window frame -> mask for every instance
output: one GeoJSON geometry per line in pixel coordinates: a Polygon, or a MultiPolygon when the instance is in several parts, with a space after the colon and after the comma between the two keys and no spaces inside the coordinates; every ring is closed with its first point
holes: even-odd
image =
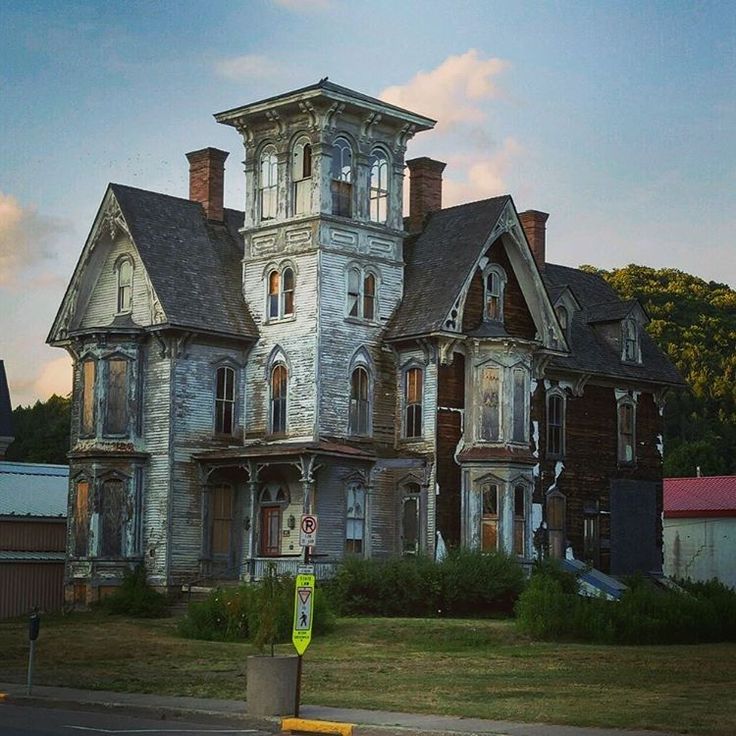
{"type": "Polygon", "coordinates": [[[425,367],[412,362],[402,370],[402,439],[410,441],[422,440],[424,434],[424,419],[425,367]],[[419,380],[418,401],[410,401],[410,375],[418,374],[419,380]],[[414,409],[412,420],[409,419],[410,409],[414,409]],[[408,432],[411,425],[412,433],[408,432]],[[418,412],[418,422],[416,416],[418,412]]]}
{"type": "Polygon", "coordinates": [[[81,388],[80,404],[79,427],[79,437],[94,437],[97,433],[97,399],[98,361],[95,356],[85,356],[80,362],[81,388]],[[92,369],[92,376],[88,386],[85,370],[86,365],[91,365],[92,369]],[[85,417],[89,413],[89,424],[86,423],[85,417]]]}
{"type": "Polygon", "coordinates": [[[371,373],[367,365],[361,363],[353,366],[350,375],[350,392],[348,422],[348,435],[355,437],[369,437],[372,433],[372,380],[371,373]],[[364,375],[364,383],[358,386],[358,394],[363,393],[360,388],[364,389],[365,396],[355,395],[356,391],[355,378],[359,373],[364,375]]]}
{"type": "Polygon", "coordinates": [[[133,307],[133,293],[135,266],[133,259],[130,255],[126,254],[119,257],[115,263],[116,281],[116,315],[127,314],[131,314],[133,307]],[[129,284],[122,284],[123,267],[129,267],[129,284]]]}
{"type": "Polygon", "coordinates": [[[282,361],[278,361],[271,366],[269,373],[269,422],[268,427],[270,436],[285,436],[288,432],[288,406],[289,384],[289,373],[288,366],[282,361]],[[283,395],[274,396],[274,380],[277,371],[283,371],[285,375],[283,380],[279,384],[280,390],[283,390],[283,395]],[[275,420],[277,404],[279,408],[279,414],[280,420],[277,428],[275,420]]]}
{"type": "Polygon", "coordinates": [[[78,475],[74,480],[73,528],[73,552],[72,557],[79,559],[87,558],[90,554],[90,527],[93,495],[92,491],[93,487],[92,483],[86,474],[78,475]],[[86,486],[85,496],[86,496],[82,509],[80,502],[80,486],[86,486]],[[84,523],[80,523],[80,511],[84,512],[84,523]],[[83,531],[83,536],[79,534],[83,531]]]}
{"type": "Polygon", "coordinates": [[[421,484],[416,480],[411,480],[403,483],[400,487],[400,534],[401,556],[414,556],[419,554],[422,549],[422,526],[421,521],[422,515],[421,484]],[[412,548],[407,548],[406,525],[406,507],[408,502],[412,502],[416,504],[415,515],[416,536],[412,548]]]}
{"type": "Polygon", "coordinates": [[[528,538],[527,520],[529,516],[529,503],[530,489],[527,483],[520,479],[516,479],[510,485],[510,500],[512,507],[513,524],[512,527],[512,554],[519,557],[527,558],[528,538]],[[522,513],[518,515],[518,507],[519,493],[521,493],[521,509],[522,513]]]}
{"type": "Polygon", "coordinates": [[[232,436],[236,433],[237,421],[237,384],[238,374],[236,368],[230,364],[224,364],[216,367],[214,374],[214,435],[232,436]],[[230,426],[228,430],[225,424],[226,410],[229,405],[230,411],[230,426]],[[227,375],[231,375],[231,397],[227,396],[227,375]],[[220,372],[225,376],[223,383],[223,396],[220,396],[220,372]],[[222,406],[222,412],[219,411],[222,406]]]}
{"type": "Polygon", "coordinates": [[[485,321],[503,324],[504,320],[504,304],[505,290],[507,282],[507,276],[505,271],[499,264],[488,264],[482,273],[483,277],[484,300],[483,303],[483,319],[485,321]],[[497,286],[496,293],[489,288],[489,280],[494,279],[497,286]],[[494,309],[490,309],[491,299],[493,299],[494,309]]]}
{"type": "Polygon", "coordinates": [[[553,388],[548,391],[546,395],[546,414],[545,453],[546,457],[553,459],[562,459],[565,457],[566,441],[566,393],[558,388],[553,388]],[[555,419],[559,419],[559,423],[553,423],[552,418],[551,405],[553,401],[560,401],[559,416],[555,419]],[[556,429],[559,433],[557,450],[553,449],[552,435],[556,429]]]}
{"type": "Polygon", "coordinates": [[[377,324],[379,320],[379,299],[380,273],[374,267],[364,267],[355,263],[350,263],[346,269],[345,276],[345,319],[352,320],[373,324],[377,324]],[[366,315],[368,302],[371,306],[371,316],[366,315]],[[372,281],[372,293],[369,293],[367,286],[372,281]]]}
{"type": "Polygon", "coordinates": [[[312,143],[309,137],[303,134],[298,136],[291,148],[291,164],[290,168],[291,180],[291,211],[294,216],[311,214],[311,185],[305,182],[311,182],[313,177],[313,162],[312,143]]]}
{"type": "Polygon", "coordinates": [[[114,353],[104,358],[104,379],[106,388],[104,400],[103,437],[129,437],[131,433],[131,421],[133,414],[131,403],[131,387],[133,383],[133,358],[121,353],[114,353]],[[122,410],[125,416],[124,428],[118,430],[117,425],[111,428],[111,406],[113,406],[111,386],[111,363],[117,363],[125,365],[125,374],[122,392],[124,406],[122,410]]]}
{"type": "Polygon", "coordinates": [[[502,517],[501,508],[504,484],[500,479],[494,478],[479,479],[480,505],[480,549],[484,552],[495,552],[501,548],[501,525],[502,517]],[[486,498],[491,492],[495,488],[495,511],[487,511],[486,498]],[[486,529],[492,530],[496,540],[491,544],[486,543],[487,537],[490,542],[490,535],[486,536],[486,529]]]}
{"type": "Polygon", "coordinates": [[[635,466],[637,461],[636,444],[636,411],[637,405],[635,399],[629,395],[620,398],[617,402],[617,461],[620,466],[635,466]],[[630,431],[624,431],[626,420],[625,414],[630,411],[630,431]],[[631,458],[626,458],[627,438],[630,437],[631,458]]]}
{"type": "Polygon", "coordinates": [[[621,321],[621,361],[629,363],[641,363],[640,336],[639,325],[636,319],[632,317],[628,317],[621,321]]]}
{"type": "Polygon", "coordinates": [[[339,136],[333,141],[332,148],[331,180],[332,210],[333,215],[344,217],[352,217],[353,205],[353,148],[350,142],[343,136],[339,136]],[[349,162],[346,168],[344,152],[349,152],[349,162]],[[335,165],[339,162],[339,168],[335,165]],[[348,205],[343,207],[344,202],[348,205]]]}
{"type": "Polygon", "coordinates": [[[391,160],[387,151],[380,147],[376,147],[371,152],[369,159],[369,174],[368,189],[369,201],[368,211],[369,221],[376,224],[385,225],[389,219],[390,175],[391,160]],[[385,182],[382,180],[385,173],[385,182]]]}
{"type": "Polygon", "coordinates": [[[126,502],[130,496],[130,486],[131,478],[118,473],[110,473],[101,478],[98,482],[95,505],[98,516],[96,539],[96,558],[104,560],[110,560],[127,559],[125,545],[126,527],[135,517],[137,510],[133,508],[132,513],[127,519],[123,519],[120,513],[114,518],[107,518],[107,510],[106,505],[109,501],[108,497],[113,492],[108,488],[112,484],[117,484],[119,496],[119,511],[124,508],[126,502]],[[115,542],[114,549],[110,551],[109,544],[112,538],[115,542]]]}
{"type": "Polygon", "coordinates": [[[262,222],[269,222],[278,218],[278,192],[279,176],[278,153],[275,144],[268,143],[261,149],[258,159],[258,219],[262,222]],[[264,204],[267,192],[269,201],[268,216],[264,216],[265,209],[264,204]]]}
{"type": "Polygon", "coordinates": [[[361,480],[353,480],[347,483],[345,490],[345,555],[366,556],[366,538],[367,502],[368,496],[366,484],[361,480]],[[350,529],[359,530],[360,536],[351,536],[350,529]],[[362,508],[355,498],[358,491],[361,495],[362,508]],[[351,492],[353,504],[351,507],[351,492]],[[360,543],[357,549],[356,541],[360,543]]]}
{"type": "Polygon", "coordinates": [[[264,273],[265,281],[265,304],[264,321],[268,324],[296,319],[295,301],[296,295],[296,282],[297,270],[291,261],[285,261],[279,264],[269,264],[264,273]]]}

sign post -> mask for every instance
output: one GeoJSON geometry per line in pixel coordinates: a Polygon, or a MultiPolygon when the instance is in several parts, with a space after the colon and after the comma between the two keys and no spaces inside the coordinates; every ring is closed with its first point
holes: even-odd
{"type": "Polygon", "coordinates": [[[35,644],[39,634],[40,626],[40,617],[38,613],[38,609],[34,609],[29,618],[29,641],[30,643],[27,678],[27,694],[31,696],[32,692],[33,668],[34,664],[35,644]]]}
{"type": "Polygon", "coordinates": [[[293,628],[292,641],[298,655],[296,695],[295,704],[295,717],[299,716],[302,668],[302,657],[311,642],[315,591],[315,576],[311,574],[298,574],[296,578],[293,628]]]}

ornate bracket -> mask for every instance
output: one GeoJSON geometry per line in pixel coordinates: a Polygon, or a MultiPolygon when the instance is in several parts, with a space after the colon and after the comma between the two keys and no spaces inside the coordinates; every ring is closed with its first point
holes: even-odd
{"type": "Polygon", "coordinates": [[[367,142],[373,139],[373,129],[380,121],[383,116],[379,113],[373,112],[366,117],[361,127],[360,137],[362,141],[367,142]]]}

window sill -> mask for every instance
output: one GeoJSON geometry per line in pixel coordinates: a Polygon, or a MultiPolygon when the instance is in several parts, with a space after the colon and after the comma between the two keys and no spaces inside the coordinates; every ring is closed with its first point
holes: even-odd
{"type": "Polygon", "coordinates": [[[343,319],[346,323],[359,325],[370,326],[380,326],[380,323],[374,320],[370,320],[358,317],[352,316],[347,316],[343,319]]]}
{"type": "Polygon", "coordinates": [[[400,441],[408,444],[415,443],[419,443],[425,441],[424,435],[413,437],[400,437],[400,441]]]}
{"type": "Polygon", "coordinates": [[[284,317],[271,317],[267,318],[264,322],[265,325],[273,325],[287,323],[296,321],[296,314],[292,314],[284,317]]]}
{"type": "Polygon", "coordinates": [[[129,432],[124,433],[103,433],[102,438],[103,440],[107,439],[114,440],[126,439],[130,439],[131,436],[129,432]]]}

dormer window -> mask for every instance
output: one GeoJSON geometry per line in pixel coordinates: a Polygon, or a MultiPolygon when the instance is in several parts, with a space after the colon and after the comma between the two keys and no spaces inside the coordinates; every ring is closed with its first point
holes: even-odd
{"type": "Polygon", "coordinates": [[[565,339],[569,341],[569,328],[570,318],[569,313],[566,307],[562,305],[558,305],[555,310],[558,321],[565,337],[565,339]]]}
{"type": "Polygon", "coordinates": [[[278,167],[276,150],[273,145],[269,145],[262,151],[260,159],[259,184],[259,196],[260,220],[270,220],[276,218],[277,206],[277,191],[278,167]]]}
{"type": "Polygon", "coordinates": [[[638,325],[635,319],[629,317],[622,321],[622,360],[628,362],[641,362],[639,339],[638,325]]]}
{"type": "Polygon", "coordinates": [[[370,220],[376,223],[385,224],[387,220],[388,208],[388,159],[386,154],[380,149],[375,149],[370,158],[370,191],[369,212],[370,220]]]}
{"type": "Polygon", "coordinates": [[[311,209],[312,148],[308,138],[300,138],[295,144],[292,155],[293,214],[297,215],[308,213],[311,209]]]}
{"type": "Polygon", "coordinates": [[[483,272],[484,282],[484,318],[489,321],[503,322],[503,305],[504,289],[506,281],[506,275],[502,268],[495,265],[491,265],[483,272]]]}
{"type": "Polygon", "coordinates": [[[352,149],[348,141],[343,138],[339,138],[334,141],[333,148],[331,181],[332,203],[332,213],[339,216],[352,217],[352,149]]]}
{"type": "Polygon", "coordinates": [[[123,257],[118,263],[116,268],[117,272],[117,313],[126,313],[131,311],[132,305],[133,264],[129,257],[123,257]]]}

